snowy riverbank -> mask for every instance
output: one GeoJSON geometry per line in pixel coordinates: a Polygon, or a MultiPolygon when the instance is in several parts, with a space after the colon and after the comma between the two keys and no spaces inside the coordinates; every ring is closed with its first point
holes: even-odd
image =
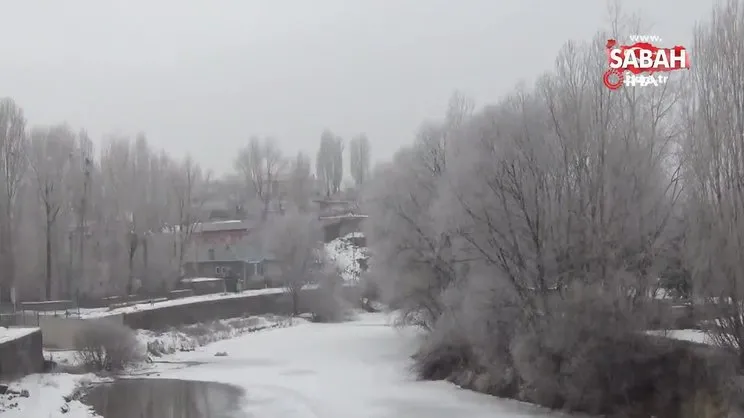
{"type": "MultiPolygon", "coordinates": [[[[243,408],[248,416],[292,418],[383,417],[397,418],[504,417],[555,417],[564,415],[518,402],[496,398],[460,389],[447,382],[417,382],[409,373],[410,357],[416,346],[417,333],[409,329],[399,330],[390,326],[385,314],[361,314],[357,320],[338,324],[300,323],[290,327],[278,327],[270,331],[245,334],[196,348],[192,351],[175,351],[140,369],[134,374],[141,376],[211,381],[233,384],[246,390],[243,408]]],[[[58,375],[32,375],[20,383],[29,385],[30,396],[21,401],[18,408],[5,412],[3,417],[16,418],[33,416],[46,417],[84,418],[95,416],[76,400],[67,403],[69,411],[62,414],[63,396],[70,394],[75,384],[90,376],[58,375]]]]}
{"type": "MultiPolygon", "coordinates": [[[[57,369],[64,372],[31,375],[17,381],[11,382],[5,392],[0,391],[0,412],[4,418],[25,417],[49,417],[64,416],[70,418],[79,418],[95,416],[87,407],[71,397],[76,391],[76,387],[106,380],[91,374],[81,374],[80,362],[74,351],[44,351],[44,358],[58,363],[57,369]]],[[[202,346],[218,341],[237,337],[246,334],[305,323],[302,319],[268,315],[226,319],[207,323],[182,326],[160,333],[143,330],[137,331],[137,338],[140,343],[143,356],[147,361],[133,366],[124,375],[132,376],[154,373],[173,367],[171,363],[160,363],[161,357],[195,350],[202,346]]]]}

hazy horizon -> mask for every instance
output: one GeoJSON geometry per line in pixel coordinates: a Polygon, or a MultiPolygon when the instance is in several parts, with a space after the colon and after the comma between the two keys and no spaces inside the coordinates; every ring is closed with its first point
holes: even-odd
{"type": "MultiPolygon", "coordinates": [[[[191,154],[204,166],[221,174],[231,170],[235,151],[252,135],[275,136],[288,154],[302,149],[314,157],[322,130],[328,128],[347,139],[363,131],[371,139],[373,160],[387,159],[399,146],[410,141],[423,120],[442,117],[448,98],[456,89],[473,98],[478,106],[497,100],[521,80],[528,81],[549,68],[562,44],[570,39],[587,40],[608,22],[607,3],[594,0],[570,0],[560,3],[470,0],[455,3],[443,0],[354,2],[335,0],[308,2],[219,1],[210,5],[192,0],[148,2],[97,2],[90,0],[50,2],[30,1],[5,4],[0,47],[0,96],[11,96],[22,106],[31,126],[67,122],[75,129],[86,129],[97,144],[109,133],[134,134],[144,131],[152,145],[175,155],[191,154]]],[[[630,0],[623,2],[625,12],[638,12],[667,43],[688,43],[695,20],[708,16],[713,1],[630,0]]]]}

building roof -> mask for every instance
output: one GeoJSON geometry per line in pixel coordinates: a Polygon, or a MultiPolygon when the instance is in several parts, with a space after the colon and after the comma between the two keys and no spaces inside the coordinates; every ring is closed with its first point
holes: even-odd
{"type": "Polygon", "coordinates": [[[347,213],[346,214],[342,214],[325,216],[320,216],[319,219],[322,220],[347,219],[353,219],[357,218],[361,219],[368,218],[368,215],[361,214],[347,213]]]}
{"type": "Polygon", "coordinates": [[[200,277],[196,278],[184,278],[180,280],[183,283],[191,283],[210,282],[223,282],[224,280],[225,279],[221,278],[203,277],[200,277]]]}
{"type": "Polygon", "coordinates": [[[355,203],[354,201],[348,200],[339,200],[317,199],[313,199],[313,202],[320,204],[333,205],[350,205],[355,203]]]}
{"type": "Polygon", "coordinates": [[[227,220],[223,221],[217,221],[203,222],[196,225],[193,231],[195,233],[231,231],[248,231],[256,227],[256,223],[254,221],[244,220],[227,220]]]}

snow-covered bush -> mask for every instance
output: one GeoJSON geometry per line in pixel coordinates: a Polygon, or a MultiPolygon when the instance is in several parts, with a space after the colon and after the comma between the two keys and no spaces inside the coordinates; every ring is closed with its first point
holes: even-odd
{"type": "Polygon", "coordinates": [[[335,266],[344,282],[347,283],[359,283],[369,258],[369,252],[367,248],[358,244],[363,240],[364,235],[360,232],[354,232],[335,239],[325,245],[325,256],[328,261],[335,266]]]}
{"type": "Polygon", "coordinates": [[[118,372],[123,370],[129,365],[142,359],[144,354],[134,331],[125,325],[111,322],[97,321],[90,321],[75,337],[76,356],[79,362],[90,371],[99,372],[118,372]]]}
{"type": "Polygon", "coordinates": [[[191,324],[172,328],[164,332],[156,332],[145,330],[139,330],[140,339],[146,342],[148,354],[156,357],[180,351],[192,351],[198,347],[217,341],[233,338],[248,333],[269,329],[287,326],[290,324],[287,317],[269,315],[263,316],[252,316],[217,320],[205,323],[191,324]]]}
{"type": "Polygon", "coordinates": [[[318,273],[318,282],[319,288],[316,297],[311,298],[307,301],[309,311],[312,315],[313,322],[337,322],[347,320],[353,317],[353,310],[354,306],[344,297],[344,280],[339,270],[335,264],[326,260],[323,266],[318,273]]]}

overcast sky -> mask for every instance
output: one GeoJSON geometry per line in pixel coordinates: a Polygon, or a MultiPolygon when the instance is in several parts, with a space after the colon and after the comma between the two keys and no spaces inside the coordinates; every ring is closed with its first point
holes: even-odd
{"type": "MultiPolygon", "coordinates": [[[[607,4],[600,0],[131,0],[0,0],[0,96],[11,96],[24,108],[31,124],[48,124],[66,121],[76,129],[85,128],[97,141],[108,133],[146,133],[152,144],[177,155],[191,153],[204,165],[221,173],[231,169],[234,153],[252,134],[276,136],[287,153],[303,149],[314,155],[321,131],[327,127],[346,138],[363,131],[370,137],[374,159],[387,159],[399,146],[410,141],[422,120],[442,116],[449,95],[458,88],[481,105],[496,100],[521,80],[529,80],[550,67],[560,45],[570,39],[588,39],[608,22],[607,4]]],[[[708,14],[714,0],[621,0],[626,11],[638,11],[653,28],[650,32],[673,44],[688,43],[694,22],[708,14]]]]}

